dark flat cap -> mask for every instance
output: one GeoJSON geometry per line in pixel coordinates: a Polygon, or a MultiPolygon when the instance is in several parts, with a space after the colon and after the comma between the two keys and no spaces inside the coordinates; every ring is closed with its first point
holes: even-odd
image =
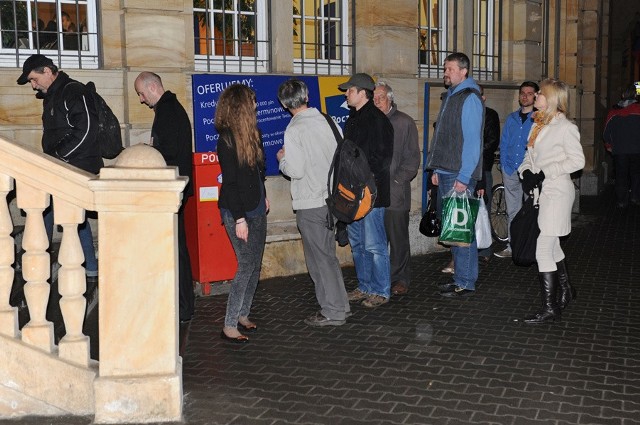
{"type": "Polygon", "coordinates": [[[18,85],[25,85],[28,81],[28,75],[35,69],[47,66],[54,66],[53,61],[49,58],[43,55],[39,54],[34,54],[25,60],[22,73],[17,80],[18,85]]]}

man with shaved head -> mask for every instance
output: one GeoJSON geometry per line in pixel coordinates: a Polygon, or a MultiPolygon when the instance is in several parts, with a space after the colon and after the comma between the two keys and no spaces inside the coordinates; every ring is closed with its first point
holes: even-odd
{"type": "Polygon", "coordinates": [[[184,208],[189,197],[193,195],[192,174],[192,130],[190,121],[184,108],[177,99],[176,95],[170,91],[165,91],[160,76],[151,72],[143,72],[136,78],[134,86],[141,103],[145,104],[155,111],[155,116],[151,131],[150,144],[160,152],[168,165],[178,167],[180,176],[188,177],[189,181],[183,192],[183,201],[178,213],[179,286],[179,316],[181,322],[190,322],[194,312],[194,305],[193,282],[189,254],[187,248],[184,221],[184,208]]]}

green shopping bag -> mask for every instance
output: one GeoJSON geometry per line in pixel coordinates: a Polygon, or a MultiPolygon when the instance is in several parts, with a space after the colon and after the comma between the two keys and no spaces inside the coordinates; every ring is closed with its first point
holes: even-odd
{"type": "Polygon", "coordinates": [[[479,208],[479,203],[478,199],[474,198],[468,189],[463,192],[456,192],[453,188],[442,200],[443,205],[442,209],[441,232],[439,239],[442,244],[467,247],[472,243],[475,237],[475,224],[479,208]]]}

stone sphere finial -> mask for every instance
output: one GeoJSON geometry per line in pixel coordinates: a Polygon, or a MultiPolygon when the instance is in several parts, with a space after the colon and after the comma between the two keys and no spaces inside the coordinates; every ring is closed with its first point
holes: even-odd
{"type": "Polygon", "coordinates": [[[137,144],[123,150],[116,159],[114,167],[119,168],[161,168],[166,166],[166,162],[159,151],[151,146],[146,144],[137,144]]]}

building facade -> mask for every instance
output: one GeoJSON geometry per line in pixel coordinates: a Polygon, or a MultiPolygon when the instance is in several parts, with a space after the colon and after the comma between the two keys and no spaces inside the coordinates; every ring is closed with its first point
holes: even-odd
{"type": "MultiPolygon", "coordinates": [[[[611,0],[391,0],[382,2],[366,0],[196,0],[192,1],[108,0],[18,0],[2,3],[0,66],[0,135],[35,147],[41,143],[41,105],[30,90],[15,83],[23,61],[36,51],[47,55],[73,77],[85,82],[93,80],[120,120],[126,146],[148,142],[154,113],[141,105],[132,85],[138,73],[147,69],[161,75],[166,89],[173,91],[191,114],[191,78],[194,73],[223,73],[307,75],[347,75],[362,71],[386,80],[393,86],[399,108],[415,119],[422,138],[427,139],[439,107],[442,84],[442,61],[449,52],[462,51],[472,59],[473,76],[484,86],[488,106],[497,110],[502,120],[517,107],[517,88],[522,81],[556,77],[570,84],[570,115],[579,127],[587,164],[576,184],[582,195],[595,195],[602,188],[606,174],[601,171],[605,156],[600,137],[603,117],[614,93],[629,82],[619,67],[609,66],[611,0]],[[425,83],[429,83],[429,96],[425,100],[425,83]]],[[[296,233],[287,180],[280,176],[268,177],[267,186],[272,208],[269,218],[269,242],[284,243],[265,255],[265,276],[304,272],[304,261],[284,261],[300,250],[299,240],[283,236],[296,233]]],[[[422,172],[413,182],[412,225],[418,225],[422,200],[422,172]]],[[[432,241],[418,236],[411,242],[414,254],[436,249],[432,241]]],[[[625,48],[616,48],[615,53],[624,56],[625,48]]],[[[340,258],[348,262],[344,251],[340,258]]]]}

